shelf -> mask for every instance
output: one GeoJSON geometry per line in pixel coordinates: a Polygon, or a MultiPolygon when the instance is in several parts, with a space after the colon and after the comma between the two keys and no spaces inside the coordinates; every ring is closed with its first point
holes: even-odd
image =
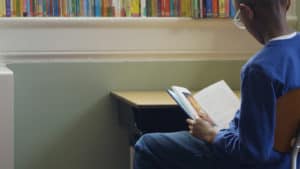
{"type": "MultiPolygon", "coordinates": [[[[94,17],[23,17],[25,18],[17,17],[10,18],[0,18],[0,27],[13,27],[17,28],[22,27],[26,28],[27,27],[80,27],[116,27],[121,26],[126,27],[139,26],[137,27],[160,26],[167,26],[190,27],[199,27],[197,26],[206,27],[210,27],[221,26],[222,28],[227,27],[233,27],[232,20],[233,19],[225,18],[224,19],[220,18],[193,19],[188,17],[102,17],[98,18],[94,17]]],[[[297,16],[289,16],[288,20],[291,26],[296,27],[298,22],[297,16]]]]}
{"type": "Polygon", "coordinates": [[[231,19],[194,19],[187,17],[178,18],[178,17],[144,17],[103,17],[99,18],[93,17],[36,17],[20,18],[14,17],[16,18],[0,18],[0,26],[3,27],[47,27],[47,28],[52,27],[119,27],[117,26],[126,27],[134,27],[138,26],[138,27],[161,26],[180,26],[178,27],[187,26],[214,26],[218,25],[225,26],[231,26],[232,24],[231,19]]]}

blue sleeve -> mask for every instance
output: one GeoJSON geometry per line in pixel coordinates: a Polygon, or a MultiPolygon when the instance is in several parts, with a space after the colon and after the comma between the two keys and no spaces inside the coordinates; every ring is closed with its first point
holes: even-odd
{"type": "Polygon", "coordinates": [[[240,118],[238,130],[225,129],[220,131],[217,135],[213,143],[215,147],[226,155],[234,159],[239,159],[241,163],[253,164],[263,162],[269,159],[272,150],[273,144],[275,120],[276,98],[274,87],[274,83],[272,79],[268,77],[264,71],[258,67],[252,67],[247,68],[242,76],[241,93],[241,97],[240,118]]]}

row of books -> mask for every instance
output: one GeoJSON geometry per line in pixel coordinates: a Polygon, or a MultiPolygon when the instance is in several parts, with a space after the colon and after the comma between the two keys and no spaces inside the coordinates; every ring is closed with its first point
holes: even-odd
{"type": "Polygon", "coordinates": [[[233,5],[233,0],[0,0],[0,16],[5,17],[39,16],[54,16],[58,17],[87,16],[104,17],[108,16],[113,17],[119,17],[132,16],[137,17],[141,16],[154,17],[191,17],[195,18],[216,17],[230,17],[234,16],[235,12],[233,5]]]}

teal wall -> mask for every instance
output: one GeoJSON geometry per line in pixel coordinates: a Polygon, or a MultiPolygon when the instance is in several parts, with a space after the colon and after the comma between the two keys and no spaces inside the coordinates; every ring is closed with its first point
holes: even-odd
{"type": "Polygon", "coordinates": [[[9,66],[15,73],[15,161],[16,169],[128,169],[129,164],[127,132],[118,125],[116,104],[108,94],[113,90],[162,90],[174,84],[182,85],[192,89],[199,89],[217,80],[224,79],[235,89],[239,88],[239,71],[244,61],[196,61],[192,62],[134,62],[112,63],[59,63],[45,64],[41,63],[29,64],[14,64],[9,66]]]}

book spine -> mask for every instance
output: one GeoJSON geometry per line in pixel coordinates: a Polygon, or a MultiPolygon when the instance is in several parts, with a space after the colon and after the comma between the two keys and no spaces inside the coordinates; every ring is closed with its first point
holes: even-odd
{"type": "Polygon", "coordinates": [[[131,0],[126,0],[126,16],[131,16],[131,0]]]}
{"type": "Polygon", "coordinates": [[[186,8],[187,10],[187,17],[192,17],[192,0],[187,0],[186,8]]]}
{"type": "MultiPolygon", "coordinates": [[[[76,10],[76,16],[80,16],[80,0],[76,0],[76,8],[75,6],[76,10]]],[[[93,1],[94,0],[92,0],[92,1],[93,1]]]]}
{"type": "Polygon", "coordinates": [[[95,0],[95,16],[98,17],[100,16],[100,0],[95,0]]]}
{"type": "Polygon", "coordinates": [[[192,17],[196,19],[199,18],[199,9],[198,0],[193,0],[192,3],[192,8],[193,6],[192,11],[193,12],[192,17]]]}
{"type": "Polygon", "coordinates": [[[175,17],[179,16],[178,13],[178,0],[174,0],[174,15],[175,17]]]}
{"type": "Polygon", "coordinates": [[[213,12],[212,9],[213,11],[212,1],[213,0],[206,0],[206,17],[212,17],[213,16],[213,12]]]}
{"type": "Polygon", "coordinates": [[[38,0],[37,3],[38,1],[38,6],[37,4],[38,8],[37,7],[38,11],[38,13],[37,11],[38,16],[43,16],[43,0],[38,0]]]}
{"type": "Polygon", "coordinates": [[[9,17],[11,16],[11,4],[10,0],[6,0],[6,5],[5,3],[6,9],[6,16],[9,17]]]}
{"type": "Polygon", "coordinates": [[[219,10],[218,9],[218,0],[212,0],[212,11],[213,17],[218,17],[219,13],[218,15],[219,10]]]}
{"type": "Polygon", "coordinates": [[[89,12],[88,7],[89,9],[89,4],[88,0],[84,0],[83,3],[84,1],[83,7],[84,5],[84,13],[83,11],[84,15],[85,16],[89,16],[89,12]]]}
{"type": "Polygon", "coordinates": [[[120,4],[119,0],[113,0],[112,10],[113,12],[113,16],[118,17],[120,16],[120,4]]]}
{"type": "Polygon", "coordinates": [[[21,7],[20,11],[21,9],[20,13],[21,11],[21,16],[25,16],[24,17],[28,16],[27,13],[27,0],[21,0],[21,7]]]}
{"type": "Polygon", "coordinates": [[[108,15],[107,9],[108,11],[107,7],[108,9],[108,4],[107,0],[103,0],[103,4],[102,9],[103,13],[102,11],[102,16],[108,16],[107,13],[108,15]]]}
{"type": "Polygon", "coordinates": [[[72,11],[72,16],[76,16],[76,0],[72,0],[72,7],[71,5],[72,11]]]}
{"type": "Polygon", "coordinates": [[[170,0],[170,16],[173,17],[175,16],[175,5],[174,7],[175,3],[175,0],[170,0]]]}
{"type": "Polygon", "coordinates": [[[144,17],[146,16],[146,0],[141,0],[141,16],[144,17]]]}
{"type": "Polygon", "coordinates": [[[230,0],[225,0],[225,17],[229,17],[230,15],[230,0]]]}
{"type": "Polygon", "coordinates": [[[146,0],[146,16],[150,17],[151,15],[151,11],[152,13],[151,8],[151,4],[152,4],[151,0],[146,0]]]}
{"type": "Polygon", "coordinates": [[[140,14],[139,9],[139,0],[131,0],[131,16],[137,17],[138,15],[139,17],[139,12],[140,14]]]}
{"type": "Polygon", "coordinates": [[[202,14],[204,14],[203,10],[204,12],[203,4],[203,0],[199,0],[198,2],[199,8],[199,17],[202,18],[205,16],[202,14]]]}
{"type": "Polygon", "coordinates": [[[0,17],[4,17],[6,15],[5,12],[6,14],[5,10],[6,12],[5,7],[6,6],[4,2],[6,2],[4,0],[0,0],[0,17]]]}
{"type": "Polygon", "coordinates": [[[161,10],[161,16],[164,17],[166,16],[165,11],[166,13],[165,8],[166,4],[166,0],[161,0],[161,8],[160,6],[161,10]]]}
{"type": "Polygon", "coordinates": [[[26,12],[26,16],[31,16],[30,9],[30,0],[25,0],[26,2],[25,1],[26,5],[26,10],[25,8],[26,12]]]}
{"type": "Polygon", "coordinates": [[[165,0],[165,15],[166,17],[170,17],[170,0],[165,0]]]}
{"type": "Polygon", "coordinates": [[[233,18],[234,18],[236,12],[234,4],[234,0],[230,0],[230,17],[233,18]]]}
{"type": "MultiPolygon", "coordinates": [[[[206,1],[206,0],[202,0],[203,12],[202,10],[203,18],[204,18],[208,17],[207,16],[206,1]]],[[[221,0],[219,0],[219,1],[220,1],[221,0]]]]}
{"type": "Polygon", "coordinates": [[[158,0],[154,2],[157,4],[152,4],[155,6],[152,6],[152,10],[153,9],[156,11],[153,16],[158,16],[159,17],[163,16],[163,11],[162,10],[163,6],[162,8],[163,2],[163,0],[158,0]]]}
{"type": "Polygon", "coordinates": [[[229,16],[229,0],[219,0],[219,15],[221,18],[225,18],[229,16]]]}

